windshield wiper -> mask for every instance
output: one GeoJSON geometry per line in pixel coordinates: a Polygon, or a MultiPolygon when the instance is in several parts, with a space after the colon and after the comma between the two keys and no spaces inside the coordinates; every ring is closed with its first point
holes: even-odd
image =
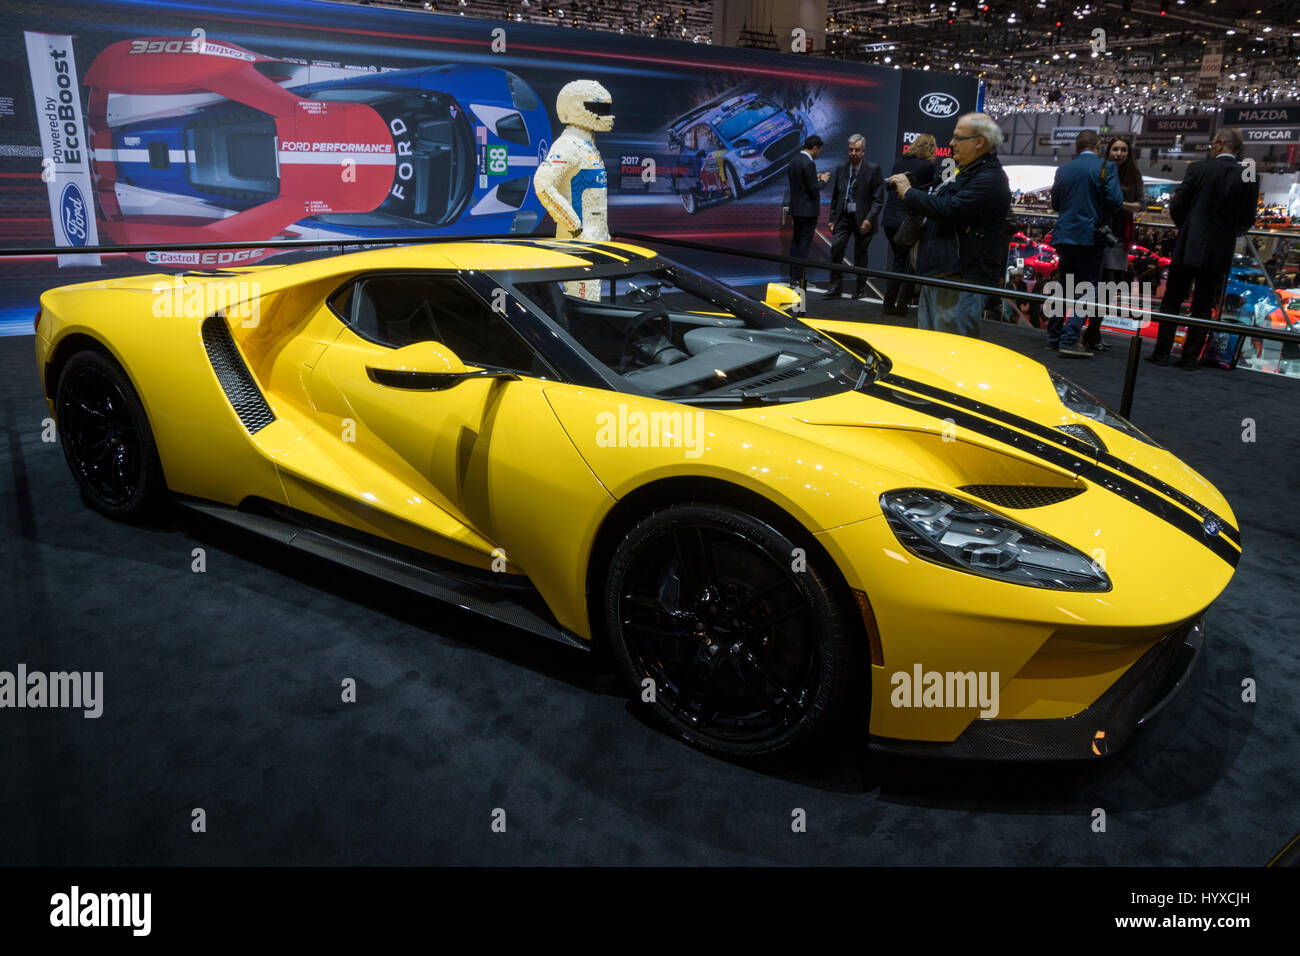
{"type": "Polygon", "coordinates": [[[679,403],[693,405],[726,404],[730,405],[753,406],[769,404],[810,401],[811,396],[774,396],[759,392],[750,391],[737,394],[731,394],[715,396],[693,396],[668,400],[679,403]]]}

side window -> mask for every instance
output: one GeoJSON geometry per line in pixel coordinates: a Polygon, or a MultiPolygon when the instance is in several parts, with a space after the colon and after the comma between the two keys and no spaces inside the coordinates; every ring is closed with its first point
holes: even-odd
{"type": "Polygon", "coordinates": [[[436,341],[446,346],[468,365],[501,368],[533,375],[547,375],[547,367],[506,321],[452,276],[392,275],[361,279],[336,295],[329,304],[360,336],[395,349],[420,341],[436,341]]]}

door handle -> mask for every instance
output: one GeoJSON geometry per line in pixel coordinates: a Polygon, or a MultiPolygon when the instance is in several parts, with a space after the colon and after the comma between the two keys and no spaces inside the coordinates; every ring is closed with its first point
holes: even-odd
{"type": "Polygon", "coordinates": [[[520,380],[517,373],[505,370],[484,368],[458,372],[430,372],[414,370],[397,370],[367,366],[368,377],[375,383],[385,387],[424,391],[437,391],[449,389],[467,380],[488,378],[507,380],[520,380]]]}

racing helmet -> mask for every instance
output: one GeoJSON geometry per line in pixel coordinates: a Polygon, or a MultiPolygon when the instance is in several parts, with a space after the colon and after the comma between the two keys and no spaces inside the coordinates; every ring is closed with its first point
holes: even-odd
{"type": "Polygon", "coordinates": [[[592,80],[575,80],[565,85],[557,96],[556,107],[557,117],[561,123],[585,128],[594,132],[607,132],[613,129],[612,96],[600,83],[592,80]]]}

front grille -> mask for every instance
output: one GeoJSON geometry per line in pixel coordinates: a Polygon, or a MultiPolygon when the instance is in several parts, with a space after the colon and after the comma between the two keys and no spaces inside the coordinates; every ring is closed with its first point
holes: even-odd
{"type": "Polygon", "coordinates": [[[1102,439],[1089,427],[1080,424],[1056,425],[1056,429],[1091,445],[1102,453],[1107,452],[1107,447],[1102,439]]]}
{"type": "Polygon", "coordinates": [[[218,381],[240,420],[250,434],[254,434],[275,421],[275,416],[256,385],[239,352],[222,317],[214,315],[206,319],[202,326],[203,343],[218,381]]]}
{"type": "Polygon", "coordinates": [[[800,140],[798,131],[792,131],[771,144],[763,151],[764,158],[770,161],[778,161],[797,150],[800,140]]]}
{"type": "Polygon", "coordinates": [[[1082,489],[1070,487],[1033,486],[1011,485],[963,485],[960,490],[1003,507],[1015,509],[1029,509],[1059,503],[1082,493],[1082,489]]]}

